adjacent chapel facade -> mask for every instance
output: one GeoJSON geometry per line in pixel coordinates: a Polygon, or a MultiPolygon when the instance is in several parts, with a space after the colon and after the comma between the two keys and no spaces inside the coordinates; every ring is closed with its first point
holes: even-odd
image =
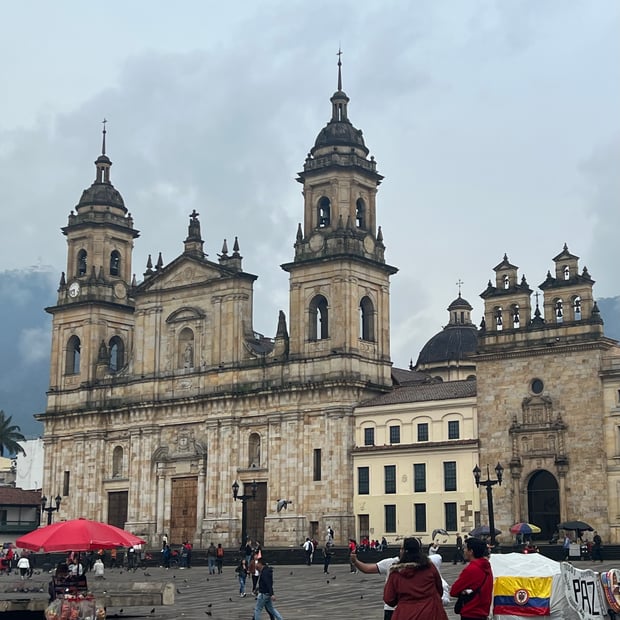
{"type": "Polygon", "coordinates": [[[331,524],[340,543],[354,530],[352,464],[355,405],[391,389],[389,302],[390,277],[398,270],[386,263],[382,231],[377,224],[377,189],[382,179],[361,134],[348,120],[349,99],[342,89],[339,65],[338,88],[331,98],[331,119],[320,132],[298,176],[304,198],[291,261],[281,267],[289,274],[290,302],[288,317],[280,311],[275,338],[255,334],[252,323],[253,287],[256,276],[244,271],[237,238],[230,251],[226,240],[216,261],[206,258],[198,213],[192,212],[182,253],[167,265],[150,259],[142,282],[132,276],[132,248],[139,234],[119,192],[112,184],[104,130],[102,153],[96,161],[96,180],[85,190],[62,231],[67,240],[67,266],[59,284],[57,304],[46,309],[53,317],[50,385],[46,412],[37,417],[44,423],[45,470],[43,487],[60,491],[66,517],[86,516],[120,525],[155,542],[166,532],[174,543],[187,539],[202,547],[214,539],[229,547],[240,544],[244,511],[247,536],[274,545],[291,545],[331,524]],[[232,486],[237,481],[241,494],[256,494],[244,505],[233,498],[232,486]],[[287,499],[286,510],[276,510],[281,499],[287,499]]]}

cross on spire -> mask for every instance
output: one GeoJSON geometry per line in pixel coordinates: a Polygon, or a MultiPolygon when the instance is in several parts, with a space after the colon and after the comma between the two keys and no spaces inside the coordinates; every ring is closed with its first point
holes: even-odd
{"type": "Polygon", "coordinates": [[[106,153],[106,123],[108,122],[105,116],[102,122],[103,126],[102,136],[103,134],[102,143],[102,154],[105,155],[106,153]]]}
{"type": "Polygon", "coordinates": [[[338,91],[342,91],[342,85],[341,66],[342,66],[341,57],[343,53],[339,45],[339,50],[337,54],[338,58],[338,91]]]}

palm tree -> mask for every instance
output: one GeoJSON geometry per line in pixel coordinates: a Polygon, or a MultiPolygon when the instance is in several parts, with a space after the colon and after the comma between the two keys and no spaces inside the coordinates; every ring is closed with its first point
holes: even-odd
{"type": "Polygon", "coordinates": [[[18,441],[24,441],[25,438],[20,431],[20,427],[16,425],[11,425],[12,416],[6,416],[4,411],[0,409],[0,456],[4,456],[5,449],[9,455],[21,453],[25,455],[25,451],[18,441]]]}

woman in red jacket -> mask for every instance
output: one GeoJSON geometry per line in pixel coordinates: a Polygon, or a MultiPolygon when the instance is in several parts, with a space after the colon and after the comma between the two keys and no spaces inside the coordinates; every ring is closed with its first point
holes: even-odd
{"type": "Polygon", "coordinates": [[[487,546],[485,542],[476,538],[468,538],[464,547],[464,557],[468,563],[450,589],[450,596],[457,597],[463,593],[469,594],[470,598],[464,603],[460,612],[461,620],[486,620],[490,612],[493,588],[493,576],[490,563],[487,558],[487,546]]]}
{"type": "Polygon", "coordinates": [[[435,566],[423,552],[419,539],[411,537],[404,539],[400,552],[400,560],[391,566],[389,576],[384,588],[384,602],[391,607],[396,607],[392,616],[392,620],[447,620],[447,616],[442,603],[443,590],[441,577],[435,566]]]}

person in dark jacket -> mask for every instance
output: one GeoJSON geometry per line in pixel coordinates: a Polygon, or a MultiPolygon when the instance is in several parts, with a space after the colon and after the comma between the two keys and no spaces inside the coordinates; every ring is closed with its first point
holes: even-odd
{"type": "Polygon", "coordinates": [[[450,595],[456,598],[461,594],[466,592],[472,597],[464,603],[460,612],[461,620],[486,620],[490,612],[493,587],[493,576],[490,563],[486,556],[488,551],[486,543],[478,538],[470,537],[464,544],[464,556],[468,563],[450,589],[450,595]]]}
{"type": "Polygon", "coordinates": [[[275,597],[273,589],[273,569],[268,565],[263,557],[256,559],[257,566],[260,573],[258,583],[258,595],[256,600],[256,604],[254,612],[254,620],[260,620],[263,608],[277,620],[283,620],[283,618],[273,605],[273,601],[275,597]]]}

